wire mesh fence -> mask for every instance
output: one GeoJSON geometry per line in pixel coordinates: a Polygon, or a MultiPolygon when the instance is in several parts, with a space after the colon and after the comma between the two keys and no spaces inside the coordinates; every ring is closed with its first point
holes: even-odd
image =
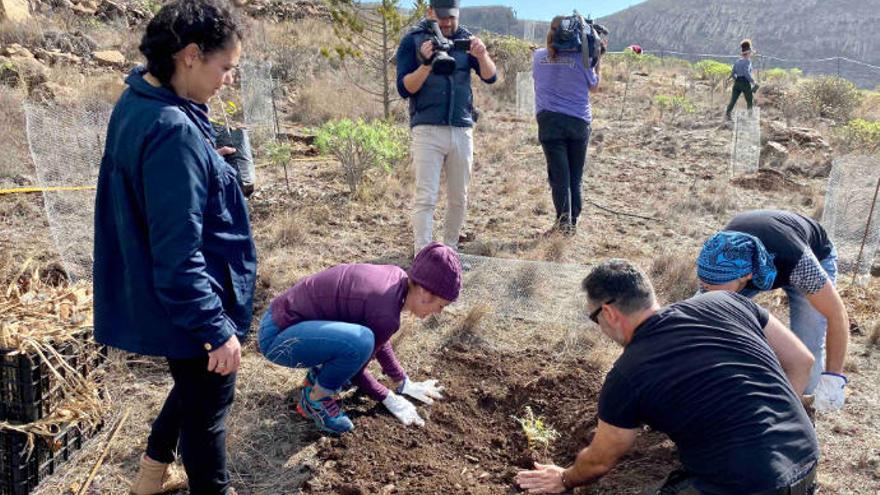
{"type": "Polygon", "coordinates": [[[871,266],[880,245],[880,208],[877,208],[877,193],[880,182],[880,158],[874,156],[850,155],[834,159],[826,192],[822,223],[837,248],[841,276],[854,276],[857,283],[864,285],[869,279],[871,266]]]}
{"type": "Polygon", "coordinates": [[[584,265],[487,257],[462,254],[462,292],[455,308],[468,309],[482,304],[498,318],[571,326],[581,326],[589,321],[586,314],[585,297],[581,289],[581,282],[588,274],[591,267],[584,265]]]}
{"type": "Polygon", "coordinates": [[[741,109],[734,111],[734,126],[731,145],[731,161],[730,167],[732,176],[757,172],[760,158],[760,108],[756,106],[749,110],[741,109]]]}
{"type": "Polygon", "coordinates": [[[535,93],[533,75],[531,71],[526,72],[518,72],[516,75],[516,114],[523,116],[531,116],[535,114],[535,93]]]}
{"type": "Polygon", "coordinates": [[[426,349],[453,343],[503,352],[520,351],[531,348],[538,348],[552,351],[559,355],[584,352],[599,334],[598,330],[589,320],[586,310],[586,299],[580,284],[591,268],[584,265],[488,257],[462,254],[462,291],[457,301],[434,323],[429,320],[426,325],[433,328],[430,332],[422,333],[413,345],[421,349],[426,349]]]}
{"type": "MultiPolygon", "coordinates": [[[[25,104],[25,113],[28,145],[36,170],[39,187],[95,186],[97,178],[104,147],[104,141],[112,108],[109,104],[91,100],[76,107],[66,107],[58,105],[25,104]]],[[[43,192],[45,208],[52,237],[64,267],[71,279],[91,279],[95,189],[85,189],[72,191],[47,191],[43,192]]]]}
{"type": "Polygon", "coordinates": [[[272,74],[272,64],[268,61],[246,59],[241,62],[240,70],[241,78],[241,96],[244,113],[244,120],[255,143],[260,143],[266,140],[274,140],[278,131],[277,113],[274,98],[275,84],[272,74]]]}

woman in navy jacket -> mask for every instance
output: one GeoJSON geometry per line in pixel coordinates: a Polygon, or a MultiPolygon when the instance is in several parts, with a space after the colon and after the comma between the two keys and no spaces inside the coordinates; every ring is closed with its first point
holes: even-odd
{"type": "Polygon", "coordinates": [[[95,211],[94,295],[95,305],[95,337],[99,342],[131,352],[165,357],[175,384],[153,426],[132,494],[145,495],[179,489],[184,482],[170,475],[169,467],[179,447],[192,495],[232,495],[225,457],[225,418],[233,401],[236,373],[240,360],[240,341],[250,326],[256,266],[256,256],[244,197],[236,182],[236,173],[215,150],[214,137],[207,115],[207,102],[224,84],[229,84],[241,53],[241,27],[225,5],[215,0],[178,0],[165,5],[150,22],[140,46],[148,65],[134,69],[126,80],[128,87],[118,102],[110,119],[106,148],[101,165],[95,211]]]}

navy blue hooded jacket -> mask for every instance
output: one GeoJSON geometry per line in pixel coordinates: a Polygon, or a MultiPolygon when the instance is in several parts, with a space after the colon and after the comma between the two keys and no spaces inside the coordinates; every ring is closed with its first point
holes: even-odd
{"type": "Polygon", "coordinates": [[[99,342],[131,352],[179,359],[200,357],[224,344],[234,333],[243,338],[250,326],[256,269],[256,257],[245,200],[237,184],[235,172],[214,149],[214,135],[207,116],[207,107],[179,97],[171,89],[154,87],[142,78],[146,70],[137,67],[126,80],[129,87],[121,96],[110,118],[105,151],[100,168],[95,210],[94,283],[94,316],[95,338],[99,342]]]}
{"type": "MultiPolygon", "coordinates": [[[[410,93],[403,84],[404,77],[417,69],[421,63],[419,56],[419,50],[422,43],[433,35],[428,27],[427,19],[423,19],[402,38],[396,55],[397,71],[397,89],[402,98],[409,99],[409,111],[411,128],[419,125],[449,125],[457,127],[473,127],[473,96],[471,86],[471,70],[475,70],[479,76],[479,62],[475,57],[462,50],[452,50],[449,54],[456,60],[456,68],[453,74],[446,76],[431,73],[417,93],[410,93]]],[[[460,27],[450,39],[466,39],[472,36],[470,32],[460,27]]],[[[497,78],[494,74],[483,82],[494,83],[497,78]]]]}

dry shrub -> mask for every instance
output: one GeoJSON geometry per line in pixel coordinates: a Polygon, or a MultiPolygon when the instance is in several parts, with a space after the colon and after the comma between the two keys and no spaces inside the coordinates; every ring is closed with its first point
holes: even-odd
{"type": "Polygon", "coordinates": [[[246,52],[260,53],[272,62],[272,76],[281,83],[301,85],[313,79],[317,75],[338,65],[338,61],[329,60],[321,55],[321,47],[329,46],[336,42],[330,25],[317,19],[308,18],[292,23],[269,23],[261,22],[253,25],[252,36],[246,38],[246,52]]]}
{"type": "Polygon", "coordinates": [[[854,84],[842,78],[831,76],[826,76],[803,81],[798,87],[796,93],[796,100],[792,102],[796,115],[809,118],[823,117],[832,119],[838,122],[847,122],[861,103],[862,95],[854,84]]]}
{"type": "Polygon", "coordinates": [[[665,305],[689,298],[694,294],[698,287],[698,281],[693,257],[684,253],[668,251],[664,251],[654,257],[649,272],[652,281],[660,299],[665,305]]]}
{"type": "Polygon", "coordinates": [[[307,83],[301,90],[290,112],[292,119],[297,122],[309,125],[317,125],[330,120],[336,120],[345,118],[371,120],[382,117],[381,103],[372,100],[346,80],[344,74],[331,72],[320,78],[307,83]]]}
{"type": "Polygon", "coordinates": [[[44,28],[41,22],[33,18],[25,21],[17,22],[13,22],[6,20],[0,22],[0,45],[8,45],[16,43],[28,48],[43,46],[44,28]]]}
{"type": "Polygon", "coordinates": [[[871,329],[868,336],[868,344],[873,347],[880,347],[880,320],[876,320],[872,322],[871,329]]]}
{"type": "Polygon", "coordinates": [[[308,232],[304,227],[304,223],[303,219],[289,213],[285,213],[269,225],[269,236],[268,243],[266,247],[270,249],[279,249],[283,250],[286,247],[303,244],[308,239],[308,232]]]}
{"type": "Polygon", "coordinates": [[[473,346],[481,346],[487,343],[486,339],[481,335],[479,335],[478,330],[482,321],[488,314],[492,313],[492,308],[486,304],[476,304],[462,317],[453,325],[451,330],[445,340],[443,345],[450,345],[461,344],[473,346]]]}
{"type": "Polygon", "coordinates": [[[702,213],[718,216],[723,216],[729,211],[736,208],[735,200],[730,187],[726,181],[715,181],[711,182],[695,182],[688,190],[675,194],[676,199],[668,203],[662,203],[667,204],[670,212],[677,215],[690,218],[694,215],[702,213]]]}
{"type": "Polygon", "coordinates": [[[25,129],[25,118],[22,105],[24,96],[21,92],[5,87],[0,87],[0,142],[4,143],[3,152],[0,156],[0,179],[7,177],[13,177],[28,173],[32,170],[30,157],[25,129]]]}
{"type": "Polygon", "coordinates": [[[505,35],[488,35],[483,38],[488,50],[497,66],[498,80],[492,85],[491,92],[497,94],[498,98],[510,102],[516,101],[516,73],[531,71],[532,59],[532,51],[529,43],[513,36],[505,35]]]}

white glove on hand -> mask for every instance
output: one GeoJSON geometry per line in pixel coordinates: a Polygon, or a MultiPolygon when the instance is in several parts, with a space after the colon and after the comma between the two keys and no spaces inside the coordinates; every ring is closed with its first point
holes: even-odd
{"type": "Polygon", "coordinates": [[[815,396],[814,405],[817,411],[826,412],[837,411],[843,407],[845,399],[845,387],[848,381],[844,375],[834,373],[824,372],[821,376],[818,384],[814,392],[815,396]]]}
{"type": "Polygon", "coordinates": [[[405,394],[426,404],[433,404],[434,399],[443,399],[441,392],[443,387],[437,385],[438,380],[428,380],[420,382],[413,382],[407,377],[404,381],[401,387],[398,388],[398,393],[405,394]]]}
{"type": "Polygon", "coordinates": [[[407,426],[414,424],[418,426],[424,426],[424,421],[419,415],[414,405],[406,399],[392,392],[390,390],[388,396],[381,402],[397,419],[407,426]]]}

